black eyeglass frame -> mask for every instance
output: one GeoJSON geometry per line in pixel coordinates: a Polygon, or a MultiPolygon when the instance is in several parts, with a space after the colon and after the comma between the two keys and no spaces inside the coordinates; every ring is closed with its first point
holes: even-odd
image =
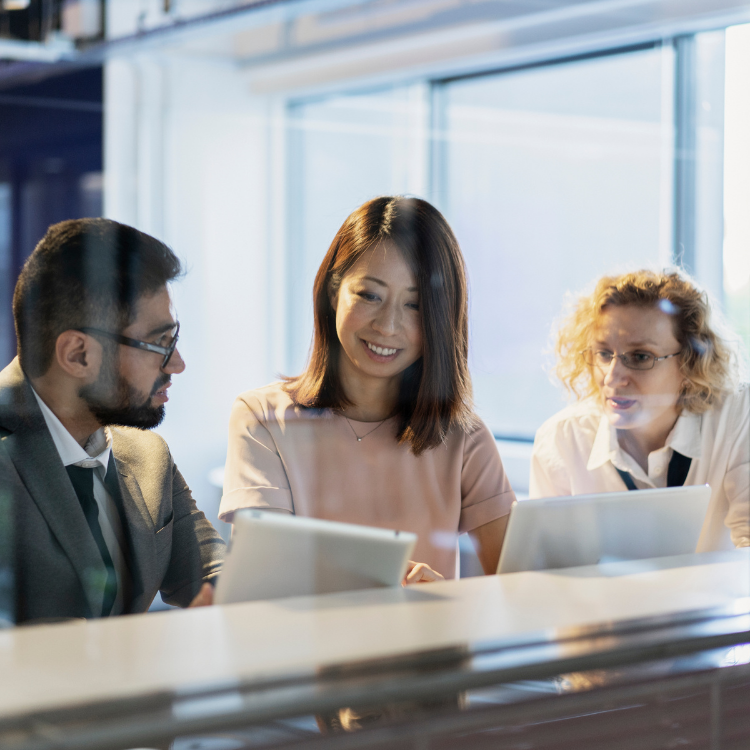
{"type": "Polygon", "coordinates": [[[169,347],[165,347],[131,338],[115,333],[91,327],[81,327],[74,330],[88,334],[97,334],[105,336],[121,344],[132,347],[164,355],[164,358],[161,365],[161,369],[165,368],[168,364],[176,348],[179,335],[180,324],[178,320],[175,327],[175,332],[171,343],[169,347]]]}
{"type": "MultiPolygon", "coordinates": [[[[621,354],[612,354],[611,358],[607,366],[611,365],[612,360],[618,358],[626,368],[636,371],[649,371],[654,369],[656,362],[675,357],[681,354],[682,350],[675,353],[658,357],[644,352],[643,354],[648,354],[650,358],[650,366],[644,367],[634,367],[630,362],[634,352],[628,352],[621,354]]],[[[589,348],[579,352],[589,366],[598,367],[604,363],[598,363],[594,361],[589,361],[589,357],[593,358],[597,352],[589,348]]]]}

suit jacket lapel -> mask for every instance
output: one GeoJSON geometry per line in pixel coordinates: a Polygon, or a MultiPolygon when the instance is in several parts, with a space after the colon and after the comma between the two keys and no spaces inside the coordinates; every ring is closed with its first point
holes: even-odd
{"type": "Polygon", "coordinates": [[[22,482],[60,545],[65,552],[82,585],[93,616],[97,616],[102,612],[103,590],[101,583],[106,577],[106,570],[77,498],[29,384],[16,360],[3,372],[11,378],[12,398],[12,419],[4,409],[0,416],[0,422],[10,433],[3,440],[8,454],[22,482]]]}
{"type": "Polygon", "coordinates": [[[112,458],[110,463],[114,462],[116,471],[111,480],[109,470],[107,474],[107,485],[110,493],[120,509],[124,531],[126,535],[130,558],[129,562],[133,580],[132,598],[125,611],[138,611],[138,599],[145,594],[150,595],[153,589],[153,577],[156,565],[155,526],[135,476],[135,471],[126,452],[122,451],[122,446],[115,427],[112,431],[112,458]],[[118,482],[116,487],[109,485],[115,478],[118,482]]]}
{"type": "Polygon", "coordinates": [[[133,588],[139,583],[140,579],[137,569],[137,559],[134,550],[132,527],[126,516],[124,497],[116,461],[111,451],[104,482],[105,486],[117,509],[124,537],[123,542],[123,552],[129,576],[123,576],[121,581],[123,601],[123,611],[129,614],[134,597],[139,593],[133,588]]]}

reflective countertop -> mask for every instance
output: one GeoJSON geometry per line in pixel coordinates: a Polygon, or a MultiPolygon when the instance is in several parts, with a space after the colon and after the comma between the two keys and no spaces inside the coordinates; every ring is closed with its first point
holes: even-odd
{"type": "Polygon", "coordinates": [[[0,630],[0,718],[103,701],[142,697],[165,691],[183,695],[267,680],[314,675],[334,665],[397,657],[436,649],[457,648],[470,649],[536,634],[554,641],[557,634],[590,626],[725,607],[750,594],[750,549],[541,572],[530,572],[467,579],[401,588],[373,590],[86,621],[0,630]]]}

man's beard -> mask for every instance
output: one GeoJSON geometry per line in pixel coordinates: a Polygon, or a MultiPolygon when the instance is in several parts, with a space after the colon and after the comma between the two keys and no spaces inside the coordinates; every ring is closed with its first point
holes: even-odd
{"type": "Polygon", "coordinates": [[[164,419],[165,409],[163,404],[155,407],[151,405],[152,396],[170,381],[170,376],[165,374],[156,381],[147,399],[142,402],[142,395],[125,380],[117,370],[111,358],[103,362],[100,374],[96,382],[82,387],[79,391],[79,395],[87,404],[92,414],[102,426],[124,426],[145,430],[157,427],[164,419]]]}

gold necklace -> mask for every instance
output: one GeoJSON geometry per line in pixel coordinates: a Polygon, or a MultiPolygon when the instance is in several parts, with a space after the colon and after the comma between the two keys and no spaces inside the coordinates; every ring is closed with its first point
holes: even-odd
{"type": "Polygon", "coordinates": [[[387,419],[387,417],[382,420],[371,430],[362,436],[358,436],[351,423],[346,416],[342,414],[353,433],[358,442],[360,442],[366,437],[370,435],[380,427],[387,419]]]}

